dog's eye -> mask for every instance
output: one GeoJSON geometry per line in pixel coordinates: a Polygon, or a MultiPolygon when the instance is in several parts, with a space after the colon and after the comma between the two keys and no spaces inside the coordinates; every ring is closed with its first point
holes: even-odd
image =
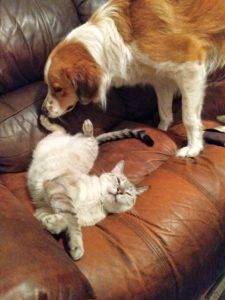
{"type": "Polygon", "coordinates": [[[61,91],[63,90],[62,87],[56,86],[58,87],[53,87],[54,94],[55,93],[63,92],[61,91]]]}

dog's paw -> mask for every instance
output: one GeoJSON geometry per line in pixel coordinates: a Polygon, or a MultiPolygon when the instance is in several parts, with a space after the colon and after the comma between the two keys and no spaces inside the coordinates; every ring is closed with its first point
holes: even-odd
{"type": "Polygon", "coordinates": [[[187,146],[182,148],[177,151],[176,156],[182,158],[188,157],[192,158],[198,156],[203,149],[203,146],[199,146],[201,145],[197,146],[193,146],[195,147],[189,146],[187,146]]]}
{"type": "Polygon", "coordinates": [[[92,122],[88,119],[84,121],[82,129],[83,129],[83,132],[86,137],[92,137],[93,135],[93,126],[92,122]]]}
{"type": "Polygon", "coordinates": [[[169,121],[160,121],[159,126],[158,124],[158,129],[162,130],[163,131],[167,131],[170,126],[171,122],[169,121]]]}

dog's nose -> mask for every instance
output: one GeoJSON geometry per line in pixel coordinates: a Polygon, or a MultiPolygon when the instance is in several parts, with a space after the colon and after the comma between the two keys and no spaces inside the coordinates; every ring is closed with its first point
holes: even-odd
{"type": "Polygon", "coordinates": [[[42,114],[47,115],[48,113],[48,111],[45,105],[43,104],[41,108],[42,114]]]}

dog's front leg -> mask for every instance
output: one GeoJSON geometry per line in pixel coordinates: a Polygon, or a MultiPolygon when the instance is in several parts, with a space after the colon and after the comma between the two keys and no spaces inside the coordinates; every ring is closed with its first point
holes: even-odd
{"type": "Polygon", "coordinates": [[[183,122],[185,126],[187,132],[188,144],[187,146],[178,150],[177,155],[179,157],[194,157],[198,155],[203,149],[203,128],[201,119],[201,115],[204,97],[206,79],[206,75],[205,68],[204,64],[188,62],[179,67],[179,70],[176,75],[177,83],[180,89],[182,96],[182,114],[183,122]]]}

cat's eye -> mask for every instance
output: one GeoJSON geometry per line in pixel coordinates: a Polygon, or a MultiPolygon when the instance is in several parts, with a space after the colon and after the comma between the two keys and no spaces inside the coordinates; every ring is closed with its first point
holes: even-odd
{"type": "Polygon", "coordinates": [[[118,185],[121,185],[121,181],[117,176],[117,181],[118,185]]]}

